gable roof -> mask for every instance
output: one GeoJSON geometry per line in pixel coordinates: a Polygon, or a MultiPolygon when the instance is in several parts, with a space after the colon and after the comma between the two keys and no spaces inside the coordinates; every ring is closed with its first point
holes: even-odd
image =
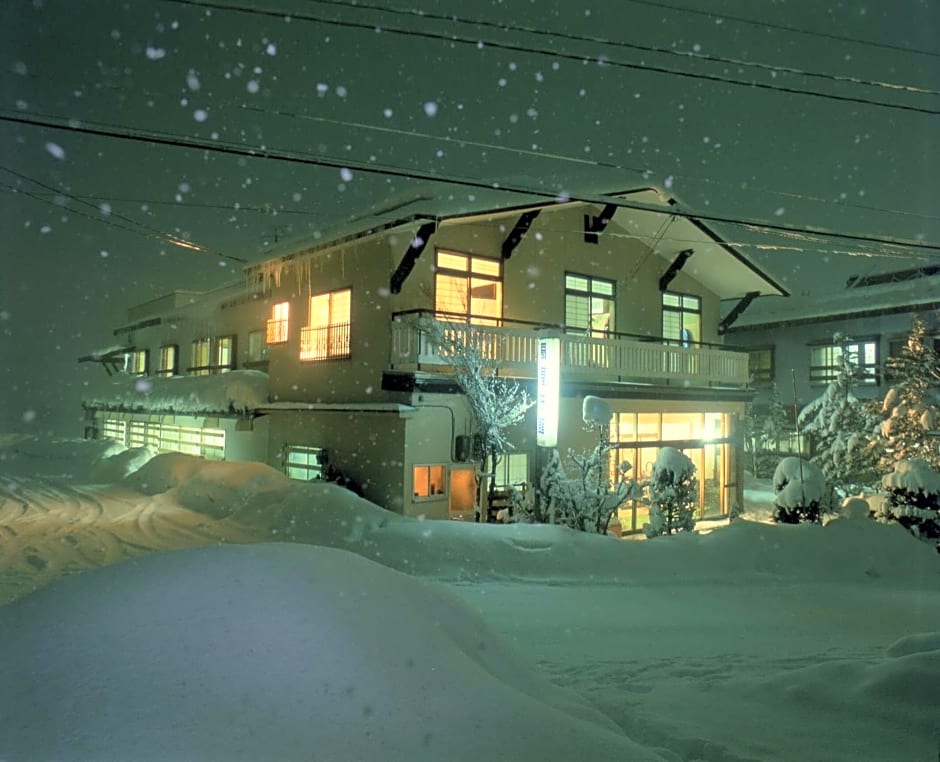
{"type": "Polygon", "coordinates": [[[468,197],[443,196],[438,192],[432,196],[418,192],[369,209],[331,230],[284,241],[262,250],[262,261],[245,267],[247,273],[264,271],[272,260],[287,260],[332,248],[359,239],[401,228],[413,228],[430,221],[440,225],[514,216],[533,210],[557,209],[574,206],[614,208],[611,220],[629,236],[640,239],[670,265],[683,250],[695,252],[683,270],[722,298],[739,298],[748,294],[789,296],[788,291],[767,273],[752,262],[672,197],[655,187],[642,187],[606,194],[584,194],[577,197],[558,197],[548,193],[520,199],[520,193],[512,197],[519,203],[497,204],[506,198],[506,193],[478,194],[468,197]]]}

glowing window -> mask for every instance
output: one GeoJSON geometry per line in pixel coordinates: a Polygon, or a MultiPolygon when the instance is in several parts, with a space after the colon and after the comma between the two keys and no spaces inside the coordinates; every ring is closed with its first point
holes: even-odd
{"type": "Polygon", "coordinates": [[[271,318],[266,322],[266,343],[271,344],[282,343],[288,341],[289,313],[290,302],[282,302],[273,305],[271,318]]]}
{"type": "Polygon", "coordinates": [[[693,295],[668,292],[664,292],[662,296],[662,336],[671,344],[679,344],[683,346],[690,346],[701,340],[701,298],[693,295]]]}
{"type": "Polygon", "coordinates": [[[300,360],[315,360],[350,357],[351,296],[351,288],[311,296],[309,324],[301,329],[301,337],[300,360]]]}
{"type": "Polygon", "coordinates": [[[148,371],[149,359],[149,350],[136,350],[125,354],[125,371],[130,374],[135,375],[146,375],[148,371]]]}
{"type": "Polygon", "coordinates": [[[571,274],[566,274],[565,287],[565,323],[568,327],[586,331],[595,336],[604,336],[614,329],[614,281],[571,274]]]}
{"type": "Polygon", "coordinates": [[[225,373],[235,368],[235,336],[224,336],[216,339],[214,350],[214,372],[225,373]]]}
{"type": "Polygon", "coordinates": [[[445,496],[445,465],[418,465],[413,468],[413,494],[415,499],[431,499],[445,496]]]}
{"type": "Polygon", "coordinates": [[[500,260],[442,251],[438,251],[436,258],[435,293],[435,310],[442,318],[484,325],[496,325],[502,316],[502,266],[500,260]]]}
{"type": "Polygon", "coordinates": [[[210,371],[210,357],[211,343],[209,338],[199,339],[192,342],[192,360],[190,369],[194,375],[208,375],[210,371]]]}
{"type": "Polygon", "coordinates": [[[168,376],[177,375],[179,368],[179,349],[177,345],[163,345],[159,351],[159,363],[157,371],[157,376],[168,376]]]}

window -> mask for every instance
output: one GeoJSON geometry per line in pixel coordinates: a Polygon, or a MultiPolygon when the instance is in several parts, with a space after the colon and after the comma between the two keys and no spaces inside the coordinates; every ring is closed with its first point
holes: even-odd
{"type": "Polygon", "coordinates": [[[756,348],[748,351],[748,361],[749,373],[752,383],[756,385],[767,385],[772,383],[774,379],[773,348],[756,348]]]}
{"type": "Polygon", "coordinates": [[[126,440],[127,428],[126,421],[114,419],[105,419],[102,424],[101,436],[118,442],[122,444],[126,444],[126,440]]]}
{"type": "Polygon", "coordinates": [[[211,343],[209,338],[204,338],[192,341],[192,353],[191,370],[194,375],[208,375],[210,372],[210,353],[211,343]]]}
{"type": "Polygon", "coordinates": [[[265,331],[258,330],[249,332],[248,337],[248,342],[247,363],[263,363],[267,358],[267,346],[265,340],[265,331]]]}
{"type": "Polygon", "coordinates": [[[266,340],[267,344],[285,343],[288,339],[289,315],[289,302],[282,302],[273,305],[271,318],[266,322],[266,340]]]}
{"type": "Polygon", "coordinates": [[[529,481],[528,464],[528,455],[524,453],[509,453],[501,456],[496,471],[496,486],[501,487],[518,486],[529,481]]]}
{"type": "Polygon", "coordinates": [[[432,499],[445,495],[445,465],[418,465],[413,468],[413,494],[416,499],[432,499]]]}
{"type": "Polygon", "coordinates": [[[147,375],[149,363],[149,350],[135,350],[125,354],[125,372],[134,375],[147,375]]]}
{"type": "Polygon", "coordinates": [[[235,369],[235,336],[224,336],[216,339],[214,349],[214,363],[213,372],[222,373],[235,369]]]}
{"type": "Polygon", "coordinates": [[[663,292],[662,297],[662,336],[671,344],[679,344],[683,346],[690,346],[701,340],[701,298],[697,296],[670,292],[663,292]]]}
{"type": "Polygon", "coordinates": [[[179,371],[179,350],[177,345],[165,345],[160,347],[159,358],[159,363],[156,375],[161,376],[171,376],[176,375],[179,371]]]}
{"type": "Polygon", "coordinates": [[[127,445],[131,447],[150,445],[161,451],[171,451],[200,456],[212,460],[223,460],[225,452],[225,433],[223,429],[187,427],[153,421],[134,420],[130,422],[127,445]]]}
{"type": "Polygon", "coordinates": [[[322,448],[297,445],[284,445],[284,470],[288,478],[308,481],[322,477],[326,459],[326,451],[322,448]]]}
{"type": "Polygon", "coordinates": [[[565,273],[565,323],[567,327],[587,331],[594,336],[605,336],[614,329],[615,285],[613,281],[565,273]]]}
{"type": "Polygon", "coordinates": [[[825,385],[836,379],[842,366],[844,354],[857,365],[857,380],[860,384],[873,385],[878,383],[877,366],[877,341],[871,340],[835,345],[824,345],[810,347],[810,364],[809,375],[811,384],[819,386],[825,385]]]}
{"type": "Polygon", "coordinates": [[[310,316],[308,325],[301,329],[300,360],[315,360],[350,357],[351,288],[313,296],[310,300],[310,316]]]}
{"type": "Polygon", "coordinates": [[[435,293],[435,310],[443,319],[464,321],[480,325],[497,325],[502,315],[502,264],[500,260],[442,251],[438,251],[436,258],[435,293]]]}

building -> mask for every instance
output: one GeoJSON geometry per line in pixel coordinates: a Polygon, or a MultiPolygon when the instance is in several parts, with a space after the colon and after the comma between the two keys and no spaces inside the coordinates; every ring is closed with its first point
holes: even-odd
{"type": "MultiPolygon", "coordinates": [[[[471,416],[445,359],[437,355],[417,325],[422,316],[449,322],[451,331],[485,347],[499,373],[516,378],[534,392],[539,336],[558,335],[561,348],[558,450],[592,448],[598,435],[584,430],[581,415],[585,395],[601,396],[614,411],[610,432],[615,462],[629,460],[636,475],[647,475],[659,447],[669,444],[686,452],[698,466],[703,515],[725,515],[741,495],[738,423],[750,398],[747,355],[723,349],[719,327],[721,302],[787,292],[772,279],[658,190],[646,188],[609,196],[601,203],[551,201],[506,208],[429,214],[417,212],[378,226],[364,223],[336,236],[282,244],[245,270],[245,280],[206,294],[179,292],[130,309],[127,323],[114,331],[118,344],[85,357],[115,371],[110,384],[86,397],[86,436],[117,438],[132,446],[146,443],[220,458],[262,460],[302,480],[339,472],[372,501],[403,514],[437,519],[474,517],[475,448],[471,416]]],[[[536,445],[535,408],[512,433],[515,450],[501,461],[499,479],[503,485],[534,484],[548,454],[536,445]]],[[[632,504],[620,516],[626,531],[642,528],[643,508],[632,504]]]]}
{"type": "Polygon", "coordinates": [[[915,314],[922,317],[935,350],[940,350],[940,266],[921,266],[866,276],[853,276],[830,293],[761,300],[740,314],[728,325],[725,336],[727,344],[747,353],[757,409],[768,406],[774,389],[788,410],[800,409],[820,395],[837,374],[843,351],[854,352],[861,371],[854,394],[859,398],[882,399],[892,381],[884,371],[886,359],[898,354],[908,335],[915,314]]]}

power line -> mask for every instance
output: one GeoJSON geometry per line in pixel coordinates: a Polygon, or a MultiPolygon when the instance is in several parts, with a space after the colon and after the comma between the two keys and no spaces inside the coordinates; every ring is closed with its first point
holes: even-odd
{"type": "MultiPolygon", "coordinates": [[[[60,209],[64,208],[72,213],[117,229],[142,235],[189,250],[207,254],[214,254],[201,246],[173,234],[164,232],[121,214],[112,211],[106,216],[101,216],[101,208],[77,196],[54,188],[40,181],[4,166],[0,166],[0,170],[41,187],[60,197],[68,198],[95,210],[99,214],[93,215],[75,208],[63,207],[35,192],[20,188],[14,188],[13,192],[21,193],[40,202],[50,204],[60,209]],[[115,224],[114,219],[120,220],[124,225],[115,224]]],[[[220,253],[214,255],[242,263],[247,263],[245,259],[220,253]]]]}
{"type": "MultiPolygon", "coordinates": [[[[125,128],[92,127],[87,124],[66,123],[24,114],[10,115],[0,113],[1,121],[132,142],[140,142],[236,156],[281,161],[289,163],[345,170],[354,170],[361,173],[461,186],[483,190],[517,194],[560,202],[575,201],[662,213],[663,209],[656,206],[604,195],[551,192],[509,183],[489,182],[473,178],[448,176],[348,160],[339,160],[328,157],[312,157],[271,148],[254,148],[208,141],[196,138],[179,139],[152,132],[139,131],[131,132],[125,128]]],[[[796,236],[807,235],[901,247],[922,251],[940,251],[940,244],[892,237],[854,234],[777,224],[761,220],[737,218],[713,214],[687,212],[673,207],[668,213],[680,217],[734,225],[756,230],[772,230],[785,235],[796,236]]]]}
{"type": "Polygon", "coordinates": [[[794,74],[805,77],[920,94],[940,95],[940,91],[913,85],[865,79],[859,77],[812,71],[800,68],[727,57],[690,50],[683,50],[612,39],[599,36],[574,34],[562,31],[553,31],[515,23],[511,24],[453,15],[440,14],[414,9],[384,7],[376,4],[357,1],[352,7],[347,0],[306,0],[313,4],[335,6],[345,9],[363,9],[404,16],[463,24],[506,31],[521,32],[532,35],[622,48],[714,63],[759,69],[775,73],[794,74]]]}
{"type": "MultiPolygon", "coordinates": [[[[541,49],[516,43],[492,41],[456,35],[381,26],[379,32],[477,47],[481,46],[521,53],[549,56],[582,63],[593,62],[600,65],[679,77],[796,95],[801,95],[828,100],[940,116],[940,110],[904,104],[899,104],[851,96],[826,93],[797,87],[742,80],[704,73],[687,72],[660,66],[620,61],[608,58],[541,49]]],[[[282,20],[287,16],[326,25],[365,30],[373,34],[377,31],[376,24],[331,19],[313,15],[271,11],[205,0],[162,0],[163,2],[202,8],[276,18],[282,20]]]]}
{"type": "Polygon", "coordinates": [[[762,27],[791,33],[817,37],[837,41],[892,50],[902,52],[935,57],[940,57],[938,52],[892,44],[854,38],[763,21],[757,21],[743,17],[724,13],[719,13],[647,0],[621,0],[630,3],[644,5],[677,12],[704,16],[716,19],[726,19],[737,23],[762,27]]]}

